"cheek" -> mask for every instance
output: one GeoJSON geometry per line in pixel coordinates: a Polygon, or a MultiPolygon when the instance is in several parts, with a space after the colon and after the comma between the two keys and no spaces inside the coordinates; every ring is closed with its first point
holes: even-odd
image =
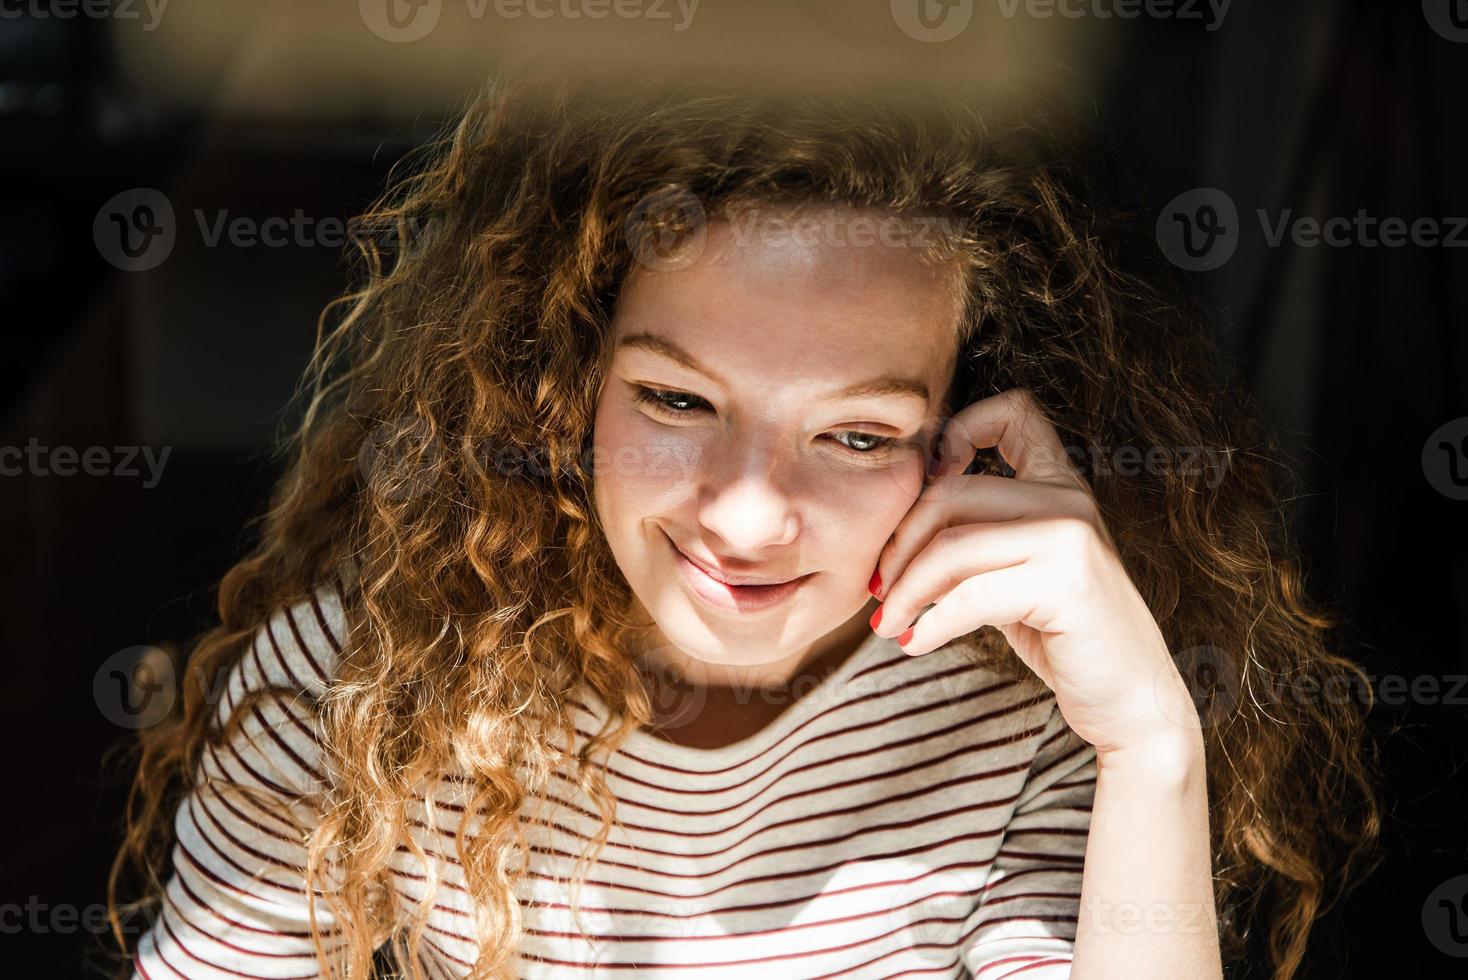
{"type": "Polygon", "coordinates": [[[889,466],[842,472],[828,469],[810,481],[809,498],[817,503],[821,517],[818,523],[829,546],[854,560],[874,562],[879,552],[918,497],[923,485],[923,459],[915,454],[895,461],[889,466]]]}
{"type": "Polygon", "coordinates": [[[699,445],[689,430],[660,425],[628,406],[610,403],[599,406],[595,426],[591,461],[598,508],[604,518],[619,517],[623,521],[642,515],[664,512],[691,495],[699,454],[699,445]]]}

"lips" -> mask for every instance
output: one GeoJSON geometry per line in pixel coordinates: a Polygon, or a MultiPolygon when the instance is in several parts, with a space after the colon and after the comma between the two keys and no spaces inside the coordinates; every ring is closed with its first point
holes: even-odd
{"type": "Polygon", "coordinates": [[[720,571],[688,556],[665,533],[671,553],[685,583],[696,597],[720,610],[747,613],[757,612],[774,607],[785,601],[803,586],[813,573],[809,573],[794,578],[779,580],[767,576],[741,575],[720,571]]]}
{"type": "Polygon", "coordinates": [[[714,580],[730,586],[751,587],[764,587],[782,585],[795,580],[793,579],[777,579],[755,576],[733,574],[719,570],[704,562],[690,556],[681,549],[677,549],[682,556],[714,580]]]}

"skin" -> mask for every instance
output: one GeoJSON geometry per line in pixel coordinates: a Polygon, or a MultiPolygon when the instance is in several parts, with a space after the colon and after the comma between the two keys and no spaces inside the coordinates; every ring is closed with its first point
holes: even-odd
{"type": "MultiPolygon", "coordinates": [[[[1078,978],[1153,976],[1222,977],[1213,904],[1201,725],[1157,623],[1126,573],[1088,487],[1030,393],[1014,390],[976,402],[946,420],[943,397],[954,368],[958,292],[950,271],[925,265],[910,247],[878,243],[856,246],[839,234],[800,237],[750,233],[716,220],[700,252],[676,268],[639,269],[624,286],[613,321],[613,342],[595,422],[596,506],[613,553],[651,624],[638,655],[658,669],[672,669],[711,695],[693,724],[716,730],[732,718],[727,690],[777,686],[811,667],[837,664],[873,629],[917,657],[986,624],[1000,628],[1019,657],[1051,688],[1067,724],[1097,750],[1098,779],[1089,835],[1072,976],[1078,978]],[[692,591],[671,545],[719,570],[782,579],[809,574],[802,587],[778,604],[751,614],[716,608],[692,591]],[[834,391],[887,375],[918,381],[927,394],[833,397],[834,391]],[[1015,471],[1013,478],[962,474],[979,447],[995,447],[1015,471]],[[639,385],[662,392],[663,411],[635,396],[639,385]],[[930,477],[925,454],[936,438],[940,465],[930,477]],[[852,451],[886,438],[879,457],[852,451]],[[871,596],[883,600],[868,627],[871,596]]],[[[746,725],[768,721],[769,711],[741,714],[746,725]]]]}
{"type": "Polygon", "coordinates": [[[1098,778],[1088,839],[1072,977],[1222,977],[1212,885],[1203,742],[1199,717],[1153,616],[1128,576],[1089,489],[1030,393],[1016,389],[971,404],[953,417],[941,434],[938,469],[882,551],[876,595],[885,600],[874,620],[878,634],[897,638],[904,651],[917,657],[985,624],[999,628],[1014,651],[1054,692],[1062,715],[1073,730],[1097,749],[1098,778]],[[975,449],[995,447],[1015,471],[1013,478],[962,474],[975,449]]]}
{"type": "Polygon", "coordinates": [[[803,668],[864,639],[872,569],[887,538],[922,490],[925,443],[932,443],[955,358],[957,311],[951,271],[925,265],[913,248],[820,244],[811,237],[714,221],[699,256],[681,269],[641,268],[625,283],[613,319],[613,345],[595,419],[596,504],[612,553],[651,621],[644,652],[702,684],[751,686],[785,682],[803,668]],[[810,577],[789,602],[751,616],[712,608],[688,592],[668,541],[690,556],[730,573],[810,577]],[[839,396],[843,389],[885,378],[904,379],[927,392],[839,396]],[[638,386],[699,398],[703,404],[667,399],[686,409],[681,415],[637,399],[638,386]],[[679,361],[678,351],[699,363],[714,379],[679,361]]]}

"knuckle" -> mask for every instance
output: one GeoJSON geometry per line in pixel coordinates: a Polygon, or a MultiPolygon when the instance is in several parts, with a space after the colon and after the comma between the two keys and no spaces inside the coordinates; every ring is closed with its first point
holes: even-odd
{"type": "Polygon", "coordinates": [[[913,510],[930,507],[935,500],[944,500],[952,495],[960,476],[948,474],[933,478],[923,489],[914,505],[913,510]]]}
{"type": "Polygon", "coordinates": [[[896,558],[900,559],[910,554],[919,533],[919,523],[915,514],[909,513],[908,517],[899,525],[883,548],[881,555],[883,562],[896,558]]]}
{"type": "Polygon", "coordinates": [[[1084,520],[1089,523],[1094,521],[1099,515],[1096,503],[1091,494],[1081,487],[1064,487],[1062,491],[1062,511],[1069,516],[1084,520]]]}
{"type": "Polygon", "coordinates": [[[954,546],[956,528],[950,527],[937,529],[932,536],[932,551],[937,552],[946,552],[954,546]]]}
{"type": "Polygon", "coordinates": [[[1060,551],[1067,555],[1084,560],[1088,559],[1091,548],[1097,538],[1096,529],[1093,523],[1080,517],[1067,515],[1052,519],[1049,531],[1054,537],[1060,551]]]}
{"type": "Polygon", "coordinates": [[[971,576],[963,579],[955,584],[950,593],[954,601],[965,607],[974,605],[981,597],[981,588],[976,576],[971,576]]]}
{"type": "Polygon", "coordinates": [[[1067,521],[1062,524],[1061,534],[1067,543],[1056,557],[1058,576],[1069,594],[1076,596],[1087,594],[1095,581],[1097,565],[1095,559],[1098,539],[1093,526],[1081,521],[1067,521]]]}
{"type": "Polygon", "coordinates": [[[1051,580],[1061,593],[1069,597],[1074,598],[1084,594],[1088,588],[1089,572],[1085,562],[1071,552],[1056,558],[1051,565],[1051,580]]]}
{"type": "Polygon", "coordinates": [[[1017,386],[1006,390],[1001,396],[1014,408],[1021,411],[1031,410],[1037,406],[1037,402],[1032,392],[1026,388],[1017,386]]]}
{"type": "Polygon", "coordinates": [[[950,556],[958,549],[965,537],[960,528],[953,526],[946,526],[939,529],[933,534],[930,545],[935,555],[950,556]]]}

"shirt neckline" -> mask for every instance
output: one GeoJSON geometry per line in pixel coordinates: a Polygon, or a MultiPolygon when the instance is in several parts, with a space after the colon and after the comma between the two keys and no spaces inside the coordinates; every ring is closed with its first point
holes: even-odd
{"type": "MultiPolygon", "coordinates": [[[[895,646],[894,640],[870,634],[841,663],[761,729],[735,742],[715,748],[685,746],[660,737],[641,727],[633,730],[618,753],[661,763],[680,770],[705,772],[718,771],[757,758],[791,732],[816,716],[847,699],[848,694],[840,689],[857,673],[895,646]]],[[[587,690],[601,717],[606,717],[608,709],[594,691],[587,690]]]]}

